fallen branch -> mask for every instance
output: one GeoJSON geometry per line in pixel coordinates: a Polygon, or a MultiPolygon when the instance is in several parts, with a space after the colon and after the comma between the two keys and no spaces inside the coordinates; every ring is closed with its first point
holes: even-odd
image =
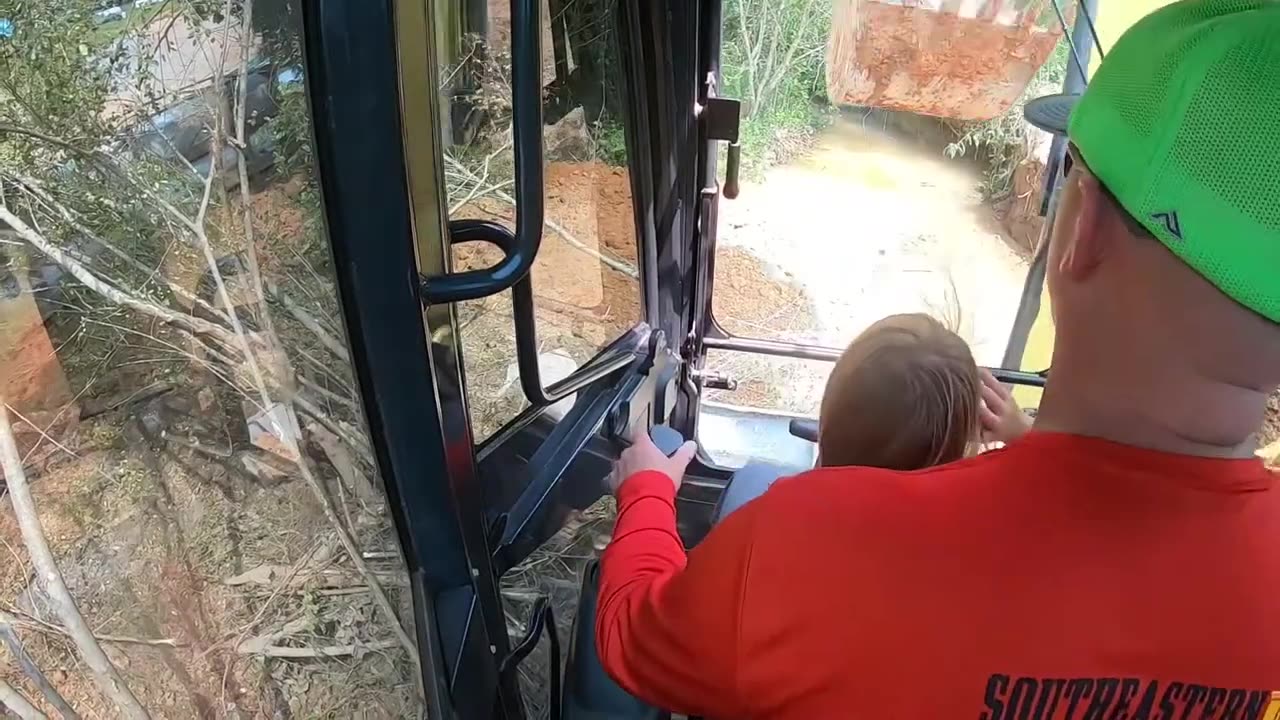
{"type": "MultiPolygon", "coordinates": [[[[308,585],[323,588],[347,587],[360,582],[361,577],[349,571],[333,568],[303,574],[292,566],[264,564],[222,580],[222,584],[233,587],[253,585],[267,587],[303,587],[308,585]]],[[[403,574],[383,571],[370,571],[381,583],[407,586],[407,579],[403,574]]]]}
{"type": "Polygon", "coordinates": [[[363,434],[341,421],[331,417],[315,404],[304,396],[300,394],[295,397],[295,403],[299,412],[319,424],[338,437],[351,448],[361,455],[361,459],[372,465],[372,450],[368,442],[363,434]]]}
{"type": "Polygon", "coordinates": [[[359,653],[392,649],[399,644],[395,641],[381,641],[371,643],[331,646],[315,648],[276,646],[266,646],[253,653],[265,657],[291,659],[327,658],[354,656],[359,653]]]}
{"type": "Polygon", "coordinates": [[[355,413],[361,413],[361,409],[353,399],[340,395],[324,387],[304,376],[299,373],[297,380],[300,386],[315,393],[324,399],[338,404],[355,413]]]}
{"type": "MultiPolygon", "coordinates": [[[[562,226],[548,219],[544,219],[544,225],[552,230],[571,246],[597,259],[605,265],[634,279],[639,277],[638,270],[630,264],[610,257],[574,237],[571,233],[562,226]]],[[[444,158],[446,163],[452,165],[457,172],[465,174],[476,182],[483,182],[483,178],[478,178],[475,174],[456,159],[446,154],[444,158]]],[[[490,190],[489,194],[500,199],[511,206],[516,207],[517,203],[516,199],[499,188],[495,187],[490,190]]]]}
{"type": "Polygon", "coordinates": [[[0,706],[11,711],[22,720],[46,720],[46,716],[38,710],[20,693],[1,677],[0,680],[0,706]]]}
{"type": "Polygon", "coordinates": [[[312,629],[313,622],[305,617],[289,621],[277,630],[247,639],[237,644],[236,650],[238,654],[278,658],[290,658],[294,659],[351,656],[361,652],[393,649],[400,644],[396,641],[388,641],[320,647],[293,647],[277,645],[280,640],[312,629]]]}
{"type": "Polygon", "coordinates": [[[41,585],[50,599],[53,609],[75,645],[81,658],[89,668],[92,677],[104,694],[111,698],[123,715],[134,720],[149,720],[149,714],[133,694],[92,633],[67,587],[46,540],[17,448],[6,405],[0,397],[0,463],[22,537],[41,585]]]}
{"type": "Polygon", "coordinates": [[[282,291],[273,283],[267,280],[264,285],[266,292],[281,303],[289,313],[293,317],[309,331],[313,333],[325,348],[344,361],[349,361],[349,355],[344,345],[319,323],[316,319],[294,300],[282,291]]]}
{"type": "MultiPolygon", "coordinates": [[[[135,269],[147,274],[149,281],[158,280],[173,294],[184,299],[224,320],[228,319],[226,314],[222,310],[203,300],[179,285],[168,280],[159,274],[158,269],[148,267],[120,249],[80,222],[75,212],[52,197],[49,193],[42,189],[34,179],[11,173],[10,175],[22,189],[36,197],[58,215],[74,230],[105,249],[113,255],[135,269]]],[[[80,262],[84,262],[83,258],[76,257],[80,262]]]]}
{"type": "Polygon", "coordinates": [[[50,682],[28,653],[16,631],[16,618],[0,610],[0,639],[2,639],[24,674],[52,706],[57,710],[64,720],[78,720],[79,716],[50,682]]]}
{"type": "Polygon", "coordinates": [[[312,628],[312,622],[306,618],[298,618],[287,622],[277,630],[252,637],[237,643],[236,651],[241,654],[258,654],[280,640],[296,634],[308,631],[312,628]]]}
{"type": "Polygon", "coordinates": [[[210,336],[227,346],[234,347],[234,341],[225,329],[202,319],[183,315],[156,304],[142,300],[105,282],[82,264],[51,243],[42,235],[26,224],[6,207],[0,207],[0,221],[8,225],[17,235],[64,268],[82,284],[115,304],[146,314],[168,324],[182,328],[194,334],[210,336]]]}
{"type": "MultiPolygon", "coordinates": [[[[94,638],[103,643],[179,648],[187,646],[187,643],[180,642],[173,638],[141,638],[137,637],[95,633],[94,638]]],[[[24,616],[30,618],[26,620],[14,619],[15,625],[40,632],[55,634],[65,637],[70,638],[70,634],[68,630],[55,624],[40,621],[32,616],[24,616]]]]}
{"type": "Polygon", "coordinates": [[[361,504],[366,507],[378,503],[379,496],[374,486],[367,476],[358,469],[354,458],[337,436],[315,423],[308,423],[307,428],[327,458],[337,471],[341,479],[356,495],[361,504]]]}

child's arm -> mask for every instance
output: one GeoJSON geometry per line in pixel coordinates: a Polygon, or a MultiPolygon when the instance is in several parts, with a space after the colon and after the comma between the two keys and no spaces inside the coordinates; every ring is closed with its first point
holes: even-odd
{"type": "Polygon", "coordinates": [[[981,368],[980,372],[982,380],[980,416],[983,442],[996,442],[1009,443],[1024,435],[1031,429],[1032,421],[1019,407],[1008,388],[1003,385],[986,368],[981,368]]]}

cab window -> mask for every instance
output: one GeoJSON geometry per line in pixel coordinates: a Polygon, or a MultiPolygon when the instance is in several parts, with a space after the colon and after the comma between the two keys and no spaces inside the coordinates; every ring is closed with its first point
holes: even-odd
{"type": "MultiPolygon", "coordinates": [[[[532,274],[540,368],[544,385],[565,378],[642,318],[634,213],[622,114],[622,74],[616,37],[615,2],[545,3],[541,20],[545,221],[541,246],[532,274]]],[[[486,219],[514,227],[516,201],[513,180],[509,2],[487,2],[487,31],[471,33],[465,22],[442,26],[442,104],[451,126],[445,130],[444,164],[450,219],[486,219]]],[[[520,388],[517,371],[510,291],[459,305],[458,316],[469,405],[476,441],[485,439],[529,404],[520,388]]],[[[501,257],[498,248],[476,243],[453,247],[454,270],[486,267],[501,257]]]]}
{"type": "Polygon", "coordinates": [[[422,716],[408,580],[358,403],[322,217],[303,75],[297,3],[71,2],[6,4],[0,11],[0,341],[0,451],[6,483],[0,485],[0,628],[8,650],[30,661],[7,665],[0,679],[47,717],[70,705],[84,717],[149,714],[153,717],[328,717],[359,707],[379,718],[422,716]],[[82,664],[95,647],[102,660],[82,664]]]}

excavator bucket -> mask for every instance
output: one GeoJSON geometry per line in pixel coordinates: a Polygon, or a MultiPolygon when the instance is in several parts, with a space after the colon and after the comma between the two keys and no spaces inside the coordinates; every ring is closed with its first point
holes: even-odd
{"type": "MultiPolygon", "coordinates": [[[[1053,0],[834,0],[832,27],[827,53],[826,76],[828,96],[834,104],[881,108],[964,121],[987,120],[1011,108],[1062,37],[1063,28],[1053,0]]],[[[1070,23],[1074,16],[1073,3],[1066,3],[1065,22],[1070,23]]]]}

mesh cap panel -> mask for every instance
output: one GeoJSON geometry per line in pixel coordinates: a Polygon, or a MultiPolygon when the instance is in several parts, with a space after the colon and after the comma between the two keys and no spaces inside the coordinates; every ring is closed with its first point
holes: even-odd
{"type": "Polygon", "coordinates": [[[1280,3],[1275,0],[1183,0],[1153,13],[1130,28],[1109,53],[1072,114],[1069,134],[1091,169],[1134,217],[1175,253],[1232,298],[1272,320],[1280,322],[1280,3]]]}

